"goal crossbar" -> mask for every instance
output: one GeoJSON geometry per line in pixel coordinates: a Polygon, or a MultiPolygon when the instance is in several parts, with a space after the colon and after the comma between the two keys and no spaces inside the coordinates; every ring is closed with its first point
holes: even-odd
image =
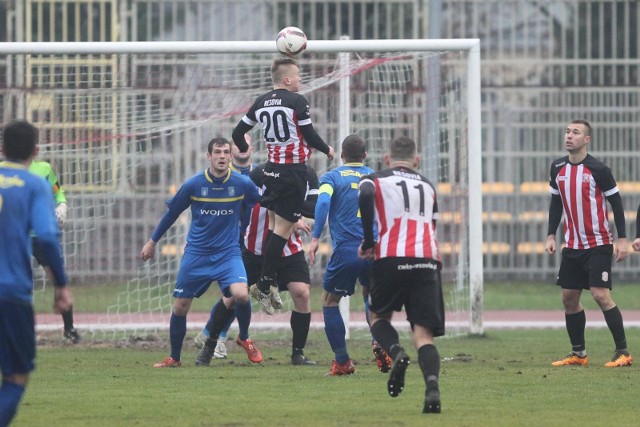
{"type": "MultiPolygon", "coordinates": [[[[141,54],[176,53],[194,54],[201,53],[276,53],[274,41],[149,41],[147,42],[0,42],[0,53],[5,54],[141,54]]],[[[384,40],[308,40],[306,51],[312,53],[408,51],[418,51],[459,50],[480,53],[480,39],[386,39],[384,40]]]]}

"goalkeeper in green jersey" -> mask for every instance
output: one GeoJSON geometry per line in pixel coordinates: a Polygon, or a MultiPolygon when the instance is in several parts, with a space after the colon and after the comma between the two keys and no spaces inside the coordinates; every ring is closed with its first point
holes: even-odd
{"type": "MultiPolygon", "coordinates": [[[[29,171],[34,174],[43,177],[51,187],[55,204],[55,214],[60,231],[62,230],[67,219],[68,206],[65,194],[59,182],[55,172],[49,162],[38,160],[34,160],[29,167],[29,171]]],[[[64,325],[64,337],[74,344],[79,342],[81,338],[74,326],[72,306],[68,311],[61,312],[64,325]]],[[[41,251],[37,242],[33,239],[33,254],[37,261],[46,271],[48,276],[51,277],[51,272],[48,264],[42,255],[41,251]]]]}

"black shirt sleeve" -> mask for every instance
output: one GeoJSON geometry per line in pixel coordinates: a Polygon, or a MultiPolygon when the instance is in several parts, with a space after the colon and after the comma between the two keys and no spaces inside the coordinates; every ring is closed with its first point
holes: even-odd
{"type": "Polygon", "coordinates": [[[560,195],[552,195],[550,204],[549,208],[548,225],[548,231],[547,235],[555,235],[561,220],[563,211],[562,201],[560,195]]]}
{"type": "Polygon", "coordinates": [[[616,192],[607,198],[612,208],[618,238],[626,238],[626,222],[622,200],[620,193],[616,192]]]}
{"type": "Polygon", "coordinates": [[[232,137],[233,141],[240,151],[240,152],[245,153],[249,148],[249,144],[244,140],[244,135],[253,128],[249,125],[241,120],[234,129],[232,133],[232,137]]]}
{"type": "Polygon", "coordinates": [[[314,126],[310,124],[305,126],[301,126],[300,130],[307,144],[312,147],[320,151],[325,154],[329,154],[329,147],[324,141],[317,133],[313,127],[314,126]]]}

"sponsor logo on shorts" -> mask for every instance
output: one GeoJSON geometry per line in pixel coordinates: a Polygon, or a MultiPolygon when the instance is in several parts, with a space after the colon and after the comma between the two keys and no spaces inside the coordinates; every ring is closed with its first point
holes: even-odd
{"type": "Polygon", "coordinates": [[[398,270],[404,270],[423,269],[436,270],[438,269],[438,265],[436,263],[428,262],[426,263],[406,264],[398,265],[398,270]]]}
{"type": "Polygon", "coordinates": [[[608,272],[604,271],[602,273],[602,281],[606,283],[607,281],[608,283],[609,276],[608,272]]]}
{"type": "Polygon", "coordinates": [[[279,172],[271,172],[263,171],[264,175],[267,176],[274,178],[279,178],[280,174],[279,172]]]}

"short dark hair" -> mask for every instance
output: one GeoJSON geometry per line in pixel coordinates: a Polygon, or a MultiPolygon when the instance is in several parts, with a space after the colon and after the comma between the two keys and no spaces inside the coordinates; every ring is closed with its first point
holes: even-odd
{"type": "Polygon", "coordinates": [[[365,158],[366,148],[365,142],[359,135],[355,134],[350,134],[343,140],[342,145],[342,152],[345,162],[360,162],[365,158]]]}
{"type": "Polygon", "coordinates": [[[590,124],[587,120],[581,119],[575,119],[570,122],[572,124],[583,124],[586,130],[585,132],[586,136],[591,136],[592,134],[592,128],[590,124]]]}
{"type": "Polygon", "coordinates": [[[3,127],[3,134],[2,143],[4,155],[8,160],[19,161],[24,161],[30,158],[33,153],[38,140],[38,129],[29,122],[22,120],[15,120],[3,127]]]}
{"type": "Polygon", "coordinates": [[[208,144],[208,153],[211,154],[214,146],[218,146],[227,145],[231,148],[231,143],[230,141],[223,137],[214,137],[208,144]]]}
{"type": "Polygon", "coordinates": [[[281,82],[283,77],[282,66],[291,65],[297,65],[296,60],[292,58],[288,58],[284,57],[285,58],[275,58],[270,69],[273,82],[277,83],[281,82]]]}
{"type": "Polygon", "coordinates": [[[414,140],[406,136],[401,136],[391,141],[389,149],[389,153],[390,157],[394,160],[406,161],[410,161],[414,159],[417,154],[417,146],[414,140]]]}

